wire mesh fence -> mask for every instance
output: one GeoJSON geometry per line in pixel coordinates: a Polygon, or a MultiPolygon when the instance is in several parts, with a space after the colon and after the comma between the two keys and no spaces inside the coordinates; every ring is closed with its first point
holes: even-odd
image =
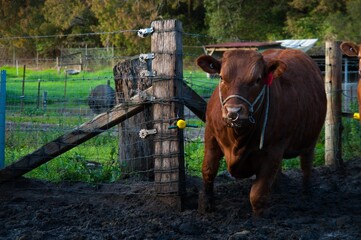
{"type": "MultiPolygon", "coordinates": [[[[30,70],[25,70],[25,76],[18,77],[9,71],[7,79],[6,133],[6,158],[7,164],[11,163],[32,152],[61,135],[74,129],[95,117],[96,113],[89,106],[89,95],[99,85],[114,87],[111,67],[99,75],[88,72],[81,72],[77,75],[69,75],[65,73],[58,74],[54,68],[46,73],[30,70]]],[[[96,162],[104,162],[106,169],[108,164],[115,164],[117,144],[118,139],[115,130],[103,133],[89,141],[60,156],[50,163],[40,166],[38,170],[31,171],[29,176],[48,178],[55,180],[72,180],[72,178],[91,181],[94,176],[93,172],[99,171],[96,166],[101,166],[96,162]],[[85,179],[81,177],[83,171],[85,179]]],[[[116,176],[108,176],[113,179],[116,176]]]]}
{"type": "MultiPolygon", "coordinates": [[[[50,69],[42,70],[48,67],[41,64],[42,60],[37,58],[25,60],[21,59],[5,62],[1,65],[7,70],[6,138],[6,166],[35,151],[60,136],[77,128],[90,121],[99,114],[110,109],[115,103],[110,105],[108,109],[92,110],[91,98],[94,97],[98,102],[108,100],[97,97],[96,90],[98,86],[105,86],[109,89],[115,89],[113,66],[117,63],[131,58],[115,55],[115,51],[84,49],[71,49],[62,53],[63,59],[46,59],[52,63],[50,69]],[[79,63],[83,64],[81,68],[71,72],[73,66],[79,63]]],[[[62,154],[51,161],[37,168],[26,175],[28,177],[42,178],[57,181],[71,180],[92,181],[113,181],[128,174],[142,175],[141,171],[130,170],[139,159],[149,158],[145,164],[150,165],[151,157],[139,152],[136,158],[129,159],[119,154],[123,147],[118,140],[124,138],[126,143],[129,137],[137,136],[138,140],[129,144],[128,149],[133,148],[137,145],[146,145],[145,140],[139,137],[139,130],[148,128],[155,122],[138,122],[137,129],[126,124],[110,129],[62,154]],[[121,171],[127,168],[127,174],[121,171]]],[[[201,139],[203,125],[188,109],[186,117],[188,123],[195,122],[196,129],[190,129],[190,136],[185,139],[201,139]]],[[[196,54],[189,54],[186,61],[193,62],[196,54]]],[[[164,119],[164,123],[173,125],[175,119],[164,119]]],[[[187,79],[194,78],[191,70],[187,79]]],[[[127,101],[118,99],[117,103],[122,102],[129,104],[127,101]]],[[[186,137],[189,128],[184,130],[186,137]]],[[[104,93],[98,96],[104,97],[104,93]]],[[[148,172],[155,170],[151,168],[148,172]]]]}
{"type": "MultiPolygon", "coordinates": [[[[64,49],[61,59],[29,59],[30,63],[22,59],[14,61],[8,57],[8,62],[1,62],[2,66],[7,66],[6,137],[5,160],[8,165],[40,148],[65,133],[73,131],[86,123],[91,121],[99,114],[106,112],[116,104],[123,103],[132,105],[131,101],[111,93],[116,87],[115,78],[113,68],[117,63],[130,59],[130,56],[123,56],[114,49],[64,49]],[[100,104],[103,109],[96,110],[91,106],[97,105],[96,101],[106,102],[110,99],[115,102],[107,104],[100,104]],[[98,98],[95,89],[99,86],[103,86],[103,91],[98,98]],[[75,64],[82,66],[74,72],[70,71],[75,64]]],[[[102,132],[95,137],[75,146],[49,162],[40,166],[27,174],[27,177],[41,178],[56,181],[76,180],[93,182],[102,181],[114,181],[131,175],[152,178],[154,174],[153,154],[145,151],[137,152],[131,158],[124,154],[120,154],[124,149],[140,149],[147,145],[152,146],[153,138],[141,138],[139,132],[143,129],[150,130],[155,121],[135,119],[136,126],[126,122],[102,132]],[[138,164],[145,165],[139,168],[138,164]]],[[[199,70],[195,63],[195,59],[203,53],[202,43],[204,36],[197,36],[189,34],[183,34],[184,42],[190,37],[194,43],[194,38],[198,38],[200,45],[196,46],[183,46],[183,81],[205,100],[208,100],[220,80],[216,77],[210,77],[205,73],[199,70]]],[[[186,173],[199,176],[203,157],[204,143],[203,139],[205,123],[186,107],[183,118],[189,126],[182,130],[176,129],[170,131],[182,131],[184,135],[184,152],[186,173]]],[[[342,150],[344,159],[360,156],[360,123],[351,118],[343,118],[342,150]]],[[[348,79],[344,84],[342,90],[343,100],[343,111],[352,112],[357,111],[355,79],[355,70],[343,76],[348,79]]],[[[324,136],[322,132],[316,151],[316,157],[318,164],[323,164],[325,153],[323,144],[324,136]]],[[[179,119],[163,119],[162,123],[174,127],[179,119]]],[[[289,160],[290,165],[298,165],[298,160],[289,160]]],[[[141,112],[149,111],[149,107],[144,106],[141,112]]],[[[129,112],[134,119],[138,117],[129,112]]]]}

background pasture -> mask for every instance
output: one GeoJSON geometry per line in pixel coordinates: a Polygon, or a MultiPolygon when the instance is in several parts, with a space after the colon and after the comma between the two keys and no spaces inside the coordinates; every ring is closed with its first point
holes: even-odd
{"type": "MultiPolygon", "coordinates": [[[[121,50],[113,49],[93,49],[64,49],[64,55],[71,55],[75,52],[82,54],[72,59],[68,58],[61,63],[63,59],[41,59],[37,57],[33,59],[13,59],[2,65],[1,69],[7,71],[6,133],[6,165],[7,165],[30,153],[58,136],[70,131],[96,116],[90,109],[87,103],[87,99],[90,91],[100,84],[108,84],[114,89],[114,82],[113,67],[116,62],[131,58],[122,56],[121,50]],[[68,73],[74,65],[82,63],[82,69],[76,76],[68,73]]],[[[83,181],[90,182],[115,181],[122,177],[122,173],[120,169],[118,150],[119,138],[115,127],[63,154],[51,161],[30,172],[25,176],[55,181],[83,181]]],[[[196,46],[183,46],[183,81],[205,99],[209,98],[218,82],[218,78],[210,78],[196,67],[195,60],[199,55],[203,54],[202,45],[196,46]]],[[[203,155],[203,140],[204,124],[190,111],[186,109],[185,118],[188,123],[199,125],[198,128],[187,128],[183,130],[185,135],[185,161],[187,174],[199,176],[203,155]]],[[[345,160],[353,158],[360,155],[360,127],[357,121],[347,118],[343,118],[342,152],[345,160]]],[[[356,98],[349,86],[353,86],[354,72],[348,72],[353,76],[344,75],[348,82],[344,85],[343,97],[347,111],[356,111],[356,98]]],[[[316,148],[316,158],[315,165],[323,165],[325,156],[324,143],[324,133],[322,133],[316,148]]],[[[204,36],[184,33],[184,42],[197,42],[201,43],[204,36]]],[[[299,167],[298,159],[284,160],[284,168],[299,167]]],[[[322,61],[318,63],[321,69],[325,66],[322,61]]],[[[129,134],[138,134],[128,128],[129,134]]],[[[220,171],[225,170],[224,161],[220,171]]]]}

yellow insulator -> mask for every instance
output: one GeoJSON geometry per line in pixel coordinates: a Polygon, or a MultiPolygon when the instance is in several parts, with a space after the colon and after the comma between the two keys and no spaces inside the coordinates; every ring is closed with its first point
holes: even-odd
{"type": "Polygon", "coordinates": [[[186,127],[186,122],[184,120],[180,119],[179,119],[176,124],[178,128],[183,129],[186,127]]]}
{"type": "Polygon", "coordinates": [[[354,113],[353,116],[354,119],[359,120],[360,120],[360,114],[358,113],[354,113]]]}

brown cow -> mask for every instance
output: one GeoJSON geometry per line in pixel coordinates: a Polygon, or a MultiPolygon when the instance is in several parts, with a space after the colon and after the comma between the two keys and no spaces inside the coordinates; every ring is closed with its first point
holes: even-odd
{"type": "MultiPolygon", "coordinates": [[[[361,83],[360,85],[361,77],[361,44],[359,45],[356,44],[351,42],[343,42],[340,46],[342,52],[348,56],[353,57],[358,57],[359,61],[359,79],[357,87],[357,94],[359,109],[359,114],[361,114],[361,83]]],[[[360,120],[361,122],[361,117],[360,120]]]]}
{"type": "Polygon", "coordinates": [[[256,179],[253,184],[250,193],[250,201],[254,212],[257,216],[263,212],[272,184],[280,171],[282,159],[300,156],[304,186],[309,182],[314,154],[314,148],[325,119],[326,111],[326,98],[323,79],[319,69],[313,60],[302,52],[297,50],[275,50],[267,50],[262,54],[255,51],[247,50],[230,51],[225,53],[221,62],[210,56],[203,55],[197,59],[197,64],[206,72],[220,75],[220,83],[213,93],[207,105],[205,139],[205,153],[202,167],[203,183],[203,190],[199,197],[199,212],[213,211],[213,187],[221,159],[225,156],[228,170],[231,175],[237,178],[246,178],[256,175],[256,179]]]}

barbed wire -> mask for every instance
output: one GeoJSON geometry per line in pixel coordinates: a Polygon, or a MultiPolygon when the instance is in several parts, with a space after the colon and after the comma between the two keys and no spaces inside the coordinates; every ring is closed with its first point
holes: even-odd
{"type": "Polygon", "coordinates": [[[4,37],[0,37],[0,40],[7,40],[26,39],[30,39],[47,38],[51,38],[70,37],[88,36],[103,35],[107,35],[123,33],[132,32],[137,32],[140,30],[117,30],[119,31],[105,32],[99,32],[89,33],[71,34],[62,34],[48,35],[44,35],[26,36],[22,36],[4,37]]]}

